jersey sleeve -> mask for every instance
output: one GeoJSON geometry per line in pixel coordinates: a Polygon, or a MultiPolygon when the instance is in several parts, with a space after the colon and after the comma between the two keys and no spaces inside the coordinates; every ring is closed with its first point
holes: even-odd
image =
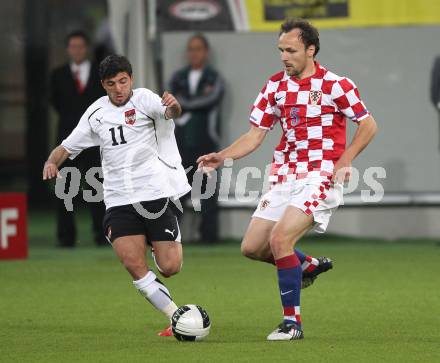
{"type": "Polygon", "coordinates": [[[334,83],[332,90],[332,96],[333,100],[340,112],[344,114],[348,118],[355,122],[359,122],[364,119],[368,117],[370,114],[360,97],[359,92],[354,82],[347,78],[342,78],[342,79],[334,83]]]}
{"type": "Polygon", "coordinates": [[[268,85],[265,85],[260,92],[255,101],[251,109],[250,118],[250,123],[255,126],[262,129],[271,130],[274,126],[277,120],[272,103],[271,103],[268,90],[268,85]]]}
{"type": "Polygon", "coordinates": [[[142,111],[149,116],[154,119],[160,119],[165,117],[166,106],[163,105],[160,96],[150,90],[144,89],[142,93],[141,99],[141,103],[142,111]]]}
{"type": "Polygon", "coordinates": [[[69,158],[73,159],[77,156],[85,149],[95,146],[99,146],[100,144],[98,136],[93,131],[89,121],[90,113],[88,109],[83,115],[80,120],[78,124],[68,137],[62,141],[61,145],[63,146],[70,155],[69,158]]]}

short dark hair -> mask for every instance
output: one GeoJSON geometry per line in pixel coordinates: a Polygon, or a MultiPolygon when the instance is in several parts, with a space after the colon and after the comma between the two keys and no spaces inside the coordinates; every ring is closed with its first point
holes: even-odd
{"type": "Polygon", "coordinates": [[[131,78],[132,74],[132,67],[128,59],[121,55],[112,54],[108,56],[100,63],[99,68],[99,74],[101,80],[105,80],[113,77],[122,72],[126,72],[131,78]]]}
{"type": "Polygon", "coordinates": [[[312,24],[305,20],[300,18],[290,18],[285,20],[282,24],[280,29],[279,36],[284,33],[287,33],[295,29],[300,29],[300,37],[307,49],[311,44],[315,46],[314,57],[318,54],[320,48],[319,33],[317,29],[312,24]]]}
{"type": "Polygon", "coordinates": [[[68,46],[71,39],[77,37],[79,37],[83,39],[88,46],[90,43],[90,39],[88,35],[83,31],[81,30],[74,30],[67,35],[65,39],[65,43],[66,47],[68,46]]]}
{"type": "Polygon", "coordinates": [[[210,49],[210,45],[208,40],[204,34],[200,33],[195,33],[197,34],[193,34],[188,40],[187,44],[188,46],[190,42],[195,39],[199,39],[203,44],[206,50],[208,50],[210,49]]]}

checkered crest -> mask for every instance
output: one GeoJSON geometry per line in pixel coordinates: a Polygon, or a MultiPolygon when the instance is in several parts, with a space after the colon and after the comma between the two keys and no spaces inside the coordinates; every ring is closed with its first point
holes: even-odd
{"type": "Polygon", "coordinates": [[[311,90],[310,93],[310,101],[312,105],[317,105],[322,95],[322,91],[320,90],[311,90]]]}

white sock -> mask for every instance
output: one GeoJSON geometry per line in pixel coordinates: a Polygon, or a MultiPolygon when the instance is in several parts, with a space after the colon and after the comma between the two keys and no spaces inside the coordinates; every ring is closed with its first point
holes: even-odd
{"type": "Polygon", "coordinates": [[[173,301],[169,291],[164,284],[159,281],[153,271],[148,271],[148,273],[142,278],[133,282],[133,284],[146,299],[156,308],[161,311],[170,319],[178,307],[173,301]]]}

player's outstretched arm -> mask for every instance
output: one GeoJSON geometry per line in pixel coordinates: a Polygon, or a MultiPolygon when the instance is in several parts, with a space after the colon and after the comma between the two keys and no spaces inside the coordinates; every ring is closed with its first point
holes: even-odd
{"type": "Polygon", "coordinates": [[[162,97],[162,104],[167,107],[165,111],[165,115],[166,119],[170,119],[179,117],[181,115],[182,111],[180,104],[172,94],[166,91],[165,91],[162,97]]]}
{"type": "Polygon", "coordinates": [[[240,137],[232,144],[218,153],[213,153],[201,156],[196,160],[200,169],[207,171],[212,168],[217,168],[223,164],[224,160],[230,158],[234,160],[239,159],[251,153],[259,147],[266,136],[267,130],[252,126],[251,129],[240,137]]]}
{"type": "Polygon", "coordinates": [[[359,154],[371,141],[377,132],[377,124],[372,116],[369,116],[361,121],[360,122],[358,128],[353,138],[351,143],[341,156],[335,166],[333,176],[333,180],[340,183],[348,182],[351,175],[350,171],[352,162],[359,154]]]}
{"type": "Polygon", "coordinates": [[[59,176],[59,172],[58,168],[70,155],[63,146],[59,145],[52,151],[44,165],[43,172],[43,180],[50,179],[55,178],[53,177],[59,176]]]}

